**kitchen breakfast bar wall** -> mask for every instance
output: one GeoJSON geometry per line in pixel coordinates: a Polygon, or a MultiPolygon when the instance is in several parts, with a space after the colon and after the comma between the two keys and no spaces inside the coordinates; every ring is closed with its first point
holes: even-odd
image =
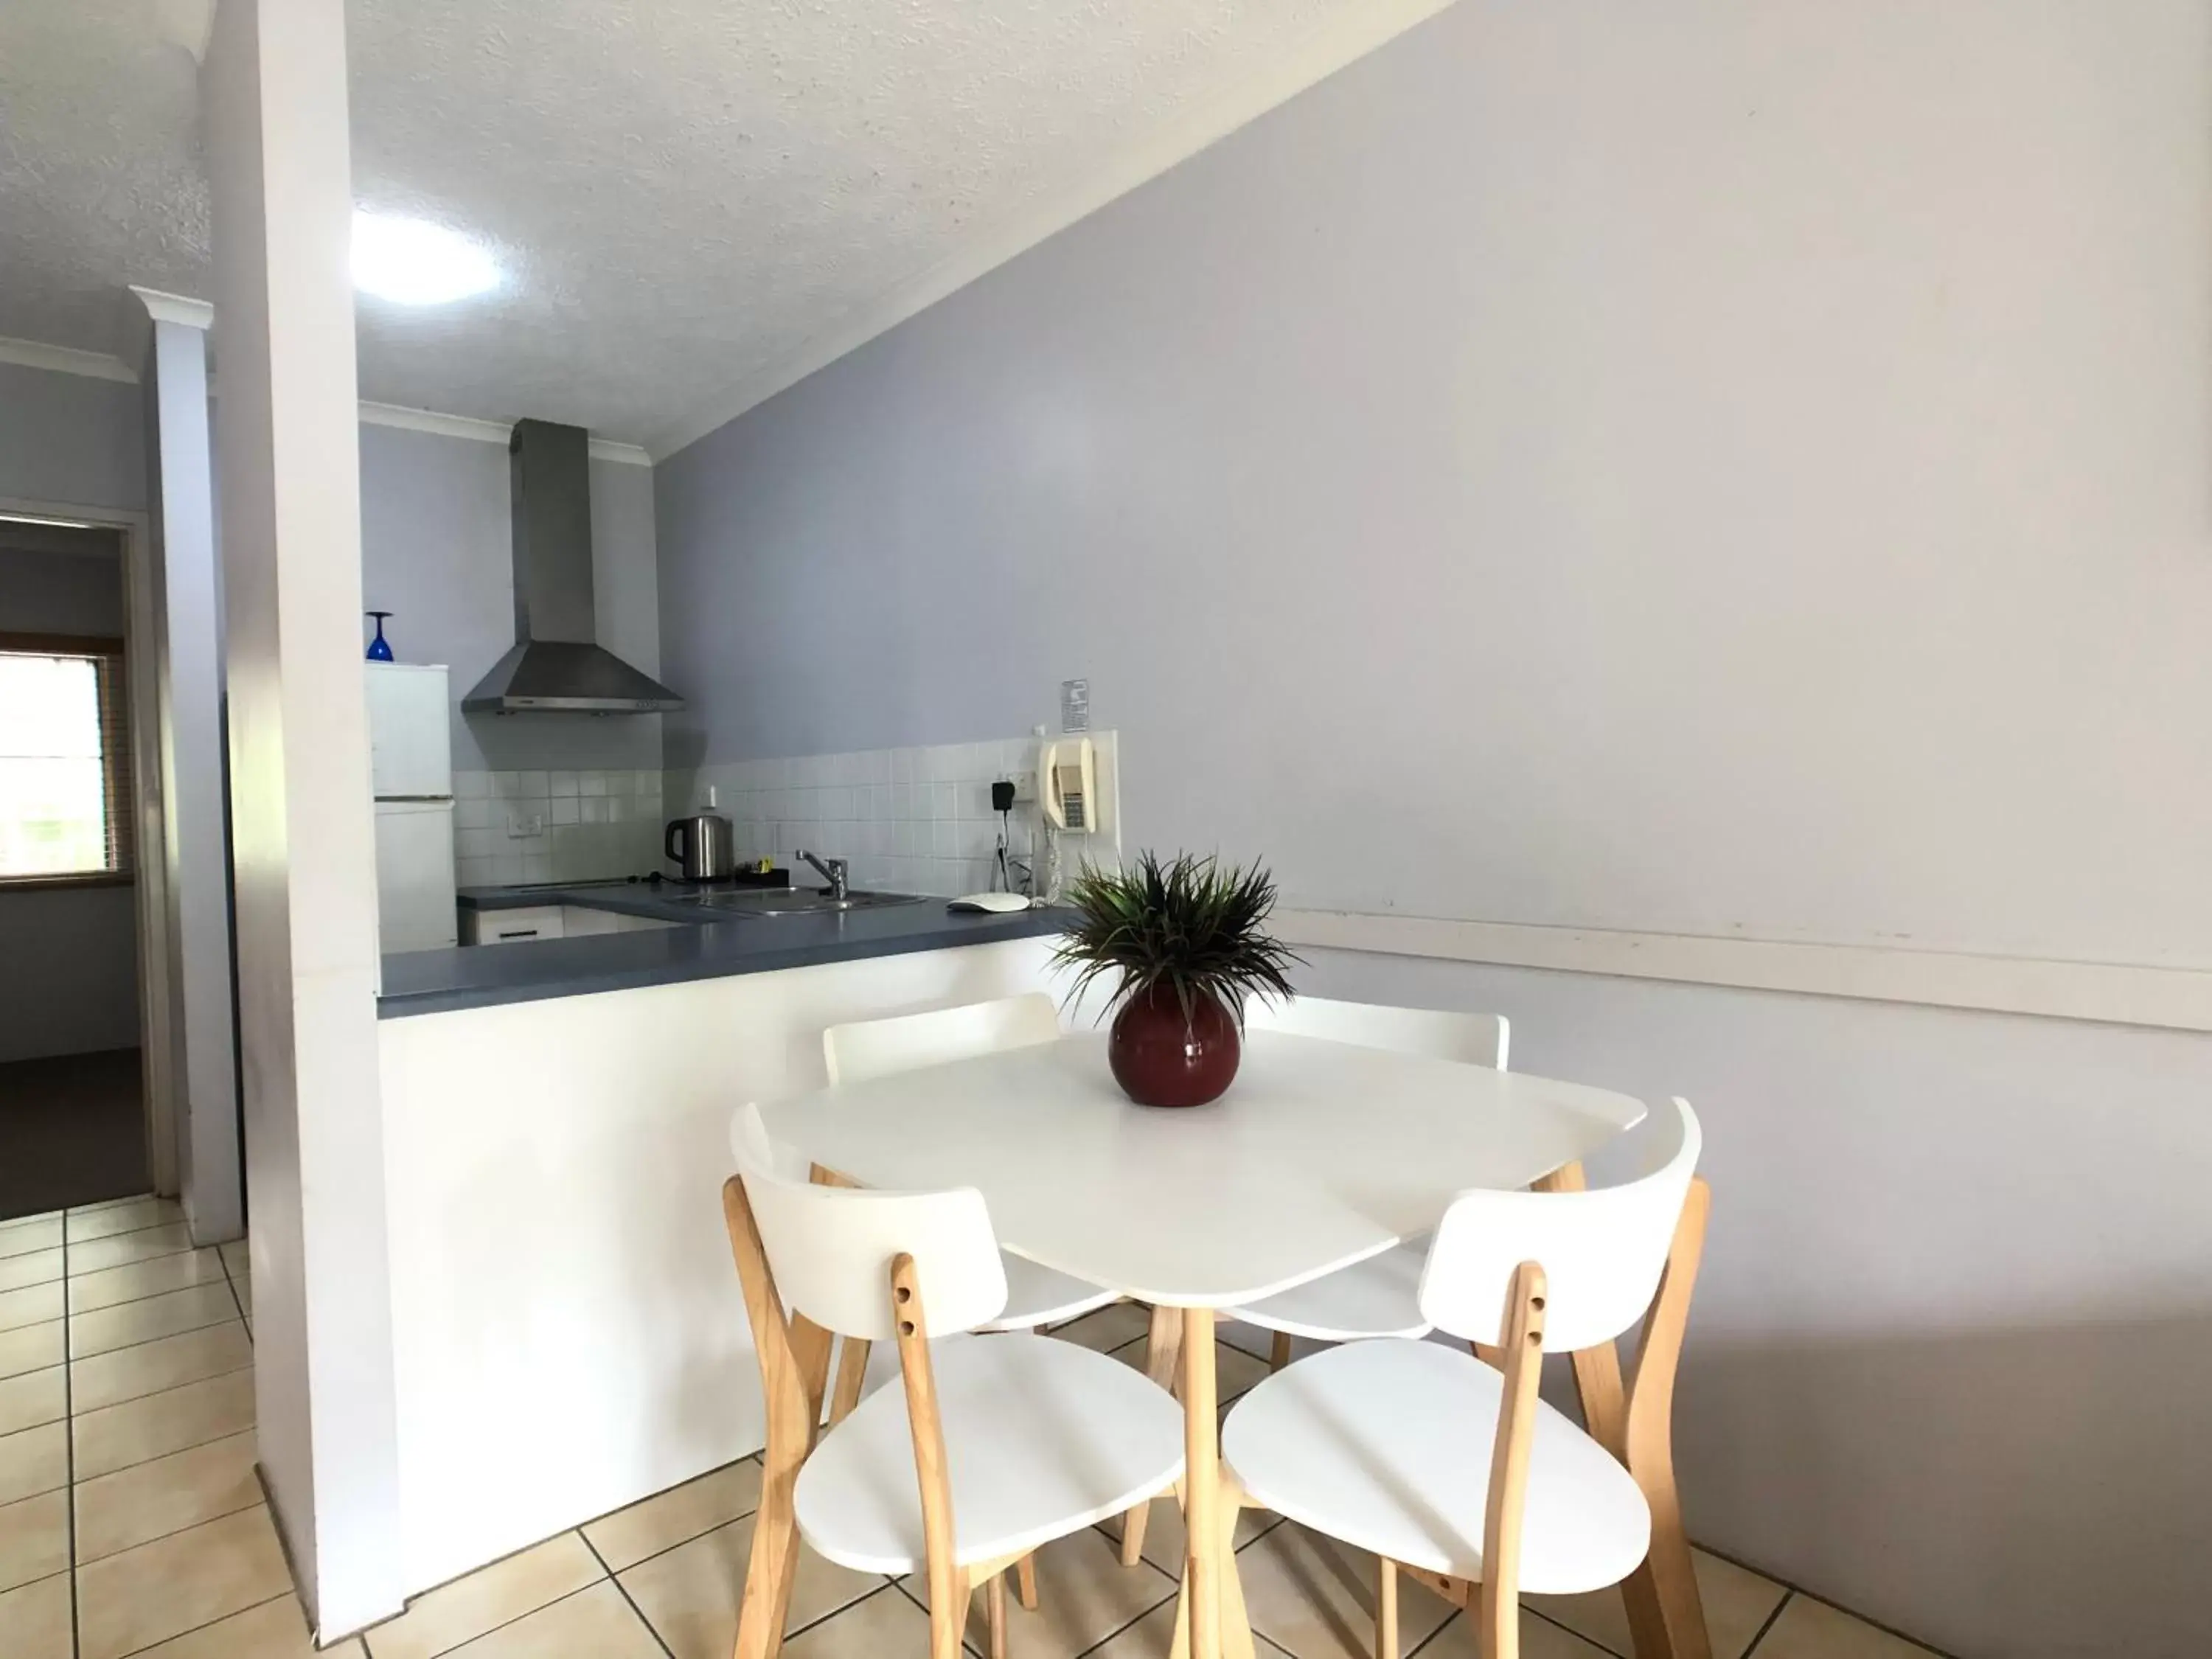
{"type": "Polygon", "coordinates": [[[1468,0],[672,456],[655,467],[665,676],[692,700],[667,737],[687,767],[951,740],[987,731],[1079,674],[1128,743],[1127,843],[1267,856],[1297,908],[1381,920],[1313,954],[1309,985],[1328,994],[1504,1011],[1534,1068],[1648,1096],[1692,1095],[1712,1128],[1715,1218],[1677,1408],[1690,1527],[1709,1543],[1956,1652],[2194,1652],[2206,1632],[2183,1541],[2212,1534],[2212,1490],[2179,1457],[2212,1354],[2212,1224],[2197,1173],[2212,1163],[2212,1036],[2173,1030],[1615,976],[1653,937],[1833,946],[1832,988],[1886,952],[2005,978],[2004,962],[2132,963],[2187,1004],[2212,968],[2212,889],[2201,872],[2212,688],[2212,399],[2203,372],[2212,311],[2212,20],[2200,5],[1880,0],[1840,30],[1817,0],[1707,0],[1660,10],[1468,0]],[[1630,947],[1540,969],[1408,957],[1404,918],[1525,924],[1547,939],[1607,929],[1630,947]]]}

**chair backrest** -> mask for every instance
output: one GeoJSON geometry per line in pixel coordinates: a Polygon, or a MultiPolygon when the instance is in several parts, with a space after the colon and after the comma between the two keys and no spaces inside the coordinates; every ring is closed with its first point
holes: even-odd
{"type": "Polygon", "coordinates": [[[866,1081],[877,1077],[976,1055],[1055,1041],[1060,1035],[1057,1009],[1049,994],[1038,992],[910,1015],[830,1026],[823,1031],[824,1054],[830,1083],[866,1081]]]}
{"type": "Polygon", "coordinates": [[[755,1106],[747,1103],[735,1114],[731,1139],[747,1200],[777,1291],[791,1308],[820,1327],[850,1338],[883,1341],[896,1338],[889,1270],[902,1253],[914,1257],[927,1328],[933,1336],[968,1330],[1000,1315],[1008,1297],[1003,1265],[984,1200],[973,1188],[929,1193],[894,1193],[817,1184],[793,1171],[796,1159],[771,1142],[755,1106]]]}
{"type": "Polygon", "coordinates": [[[1410,1008],[1300,996],[1285,1003],[1271,1005],[1258,997],[1247,1001],[1245,1014],[1247,1026],[1503,1070],[1506,1068],[1510,1034],[1508,1020],[1500,1015],[1410,1008]]]}
{"type": "Polygon", "coordinates": [[[1545,1345],[1549,1351],[1578,1351],[1609,1340],[1639,1320],[1653,1303],[1702,1146],[1701,1128],[1687,1102],[1677,1098],[1656,1127],[1652,1171],[1619,1187],[1578,1192],[1469,1191],[1455,1199],[1436,1231],[1420,1282],[1419,1302],[1425,1318],[1450,1334],[1489,1344],[1497,1342],[1514,1270],[1525,1261],[1540,1264],[1549,1284],[1543,1315],[1545,1345]]]}

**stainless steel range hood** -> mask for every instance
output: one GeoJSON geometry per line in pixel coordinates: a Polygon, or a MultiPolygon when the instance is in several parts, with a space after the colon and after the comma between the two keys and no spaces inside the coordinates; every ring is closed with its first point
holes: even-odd
{"type": "Polygon", "coordinates": [[[510,441],[516,643],[461,702],[467,713],[570,712],[604,714],[668,712],[684,708],[683,699],[596,643],[588,469],[588,435],[582,428],[533,420],[517,422],[510,441]]]}

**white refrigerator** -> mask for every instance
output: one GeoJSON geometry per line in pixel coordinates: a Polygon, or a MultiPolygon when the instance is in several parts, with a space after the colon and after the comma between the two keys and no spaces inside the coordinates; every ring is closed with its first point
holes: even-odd
{"type": "Polygon", "coordinates": [[[458,943],[448,673],[444,666],[370,663],[367,666],[381,953],[389,954],[452,947],[458,943]]]}

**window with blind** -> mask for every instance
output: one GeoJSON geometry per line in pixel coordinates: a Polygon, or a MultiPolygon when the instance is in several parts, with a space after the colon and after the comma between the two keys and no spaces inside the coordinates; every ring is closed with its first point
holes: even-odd
{"type": "Polygon", "coordinates": [[[124,875],[133,868],[131,751],[122,641],[85,638],[0,634],[0,884],[124,875]]]}

